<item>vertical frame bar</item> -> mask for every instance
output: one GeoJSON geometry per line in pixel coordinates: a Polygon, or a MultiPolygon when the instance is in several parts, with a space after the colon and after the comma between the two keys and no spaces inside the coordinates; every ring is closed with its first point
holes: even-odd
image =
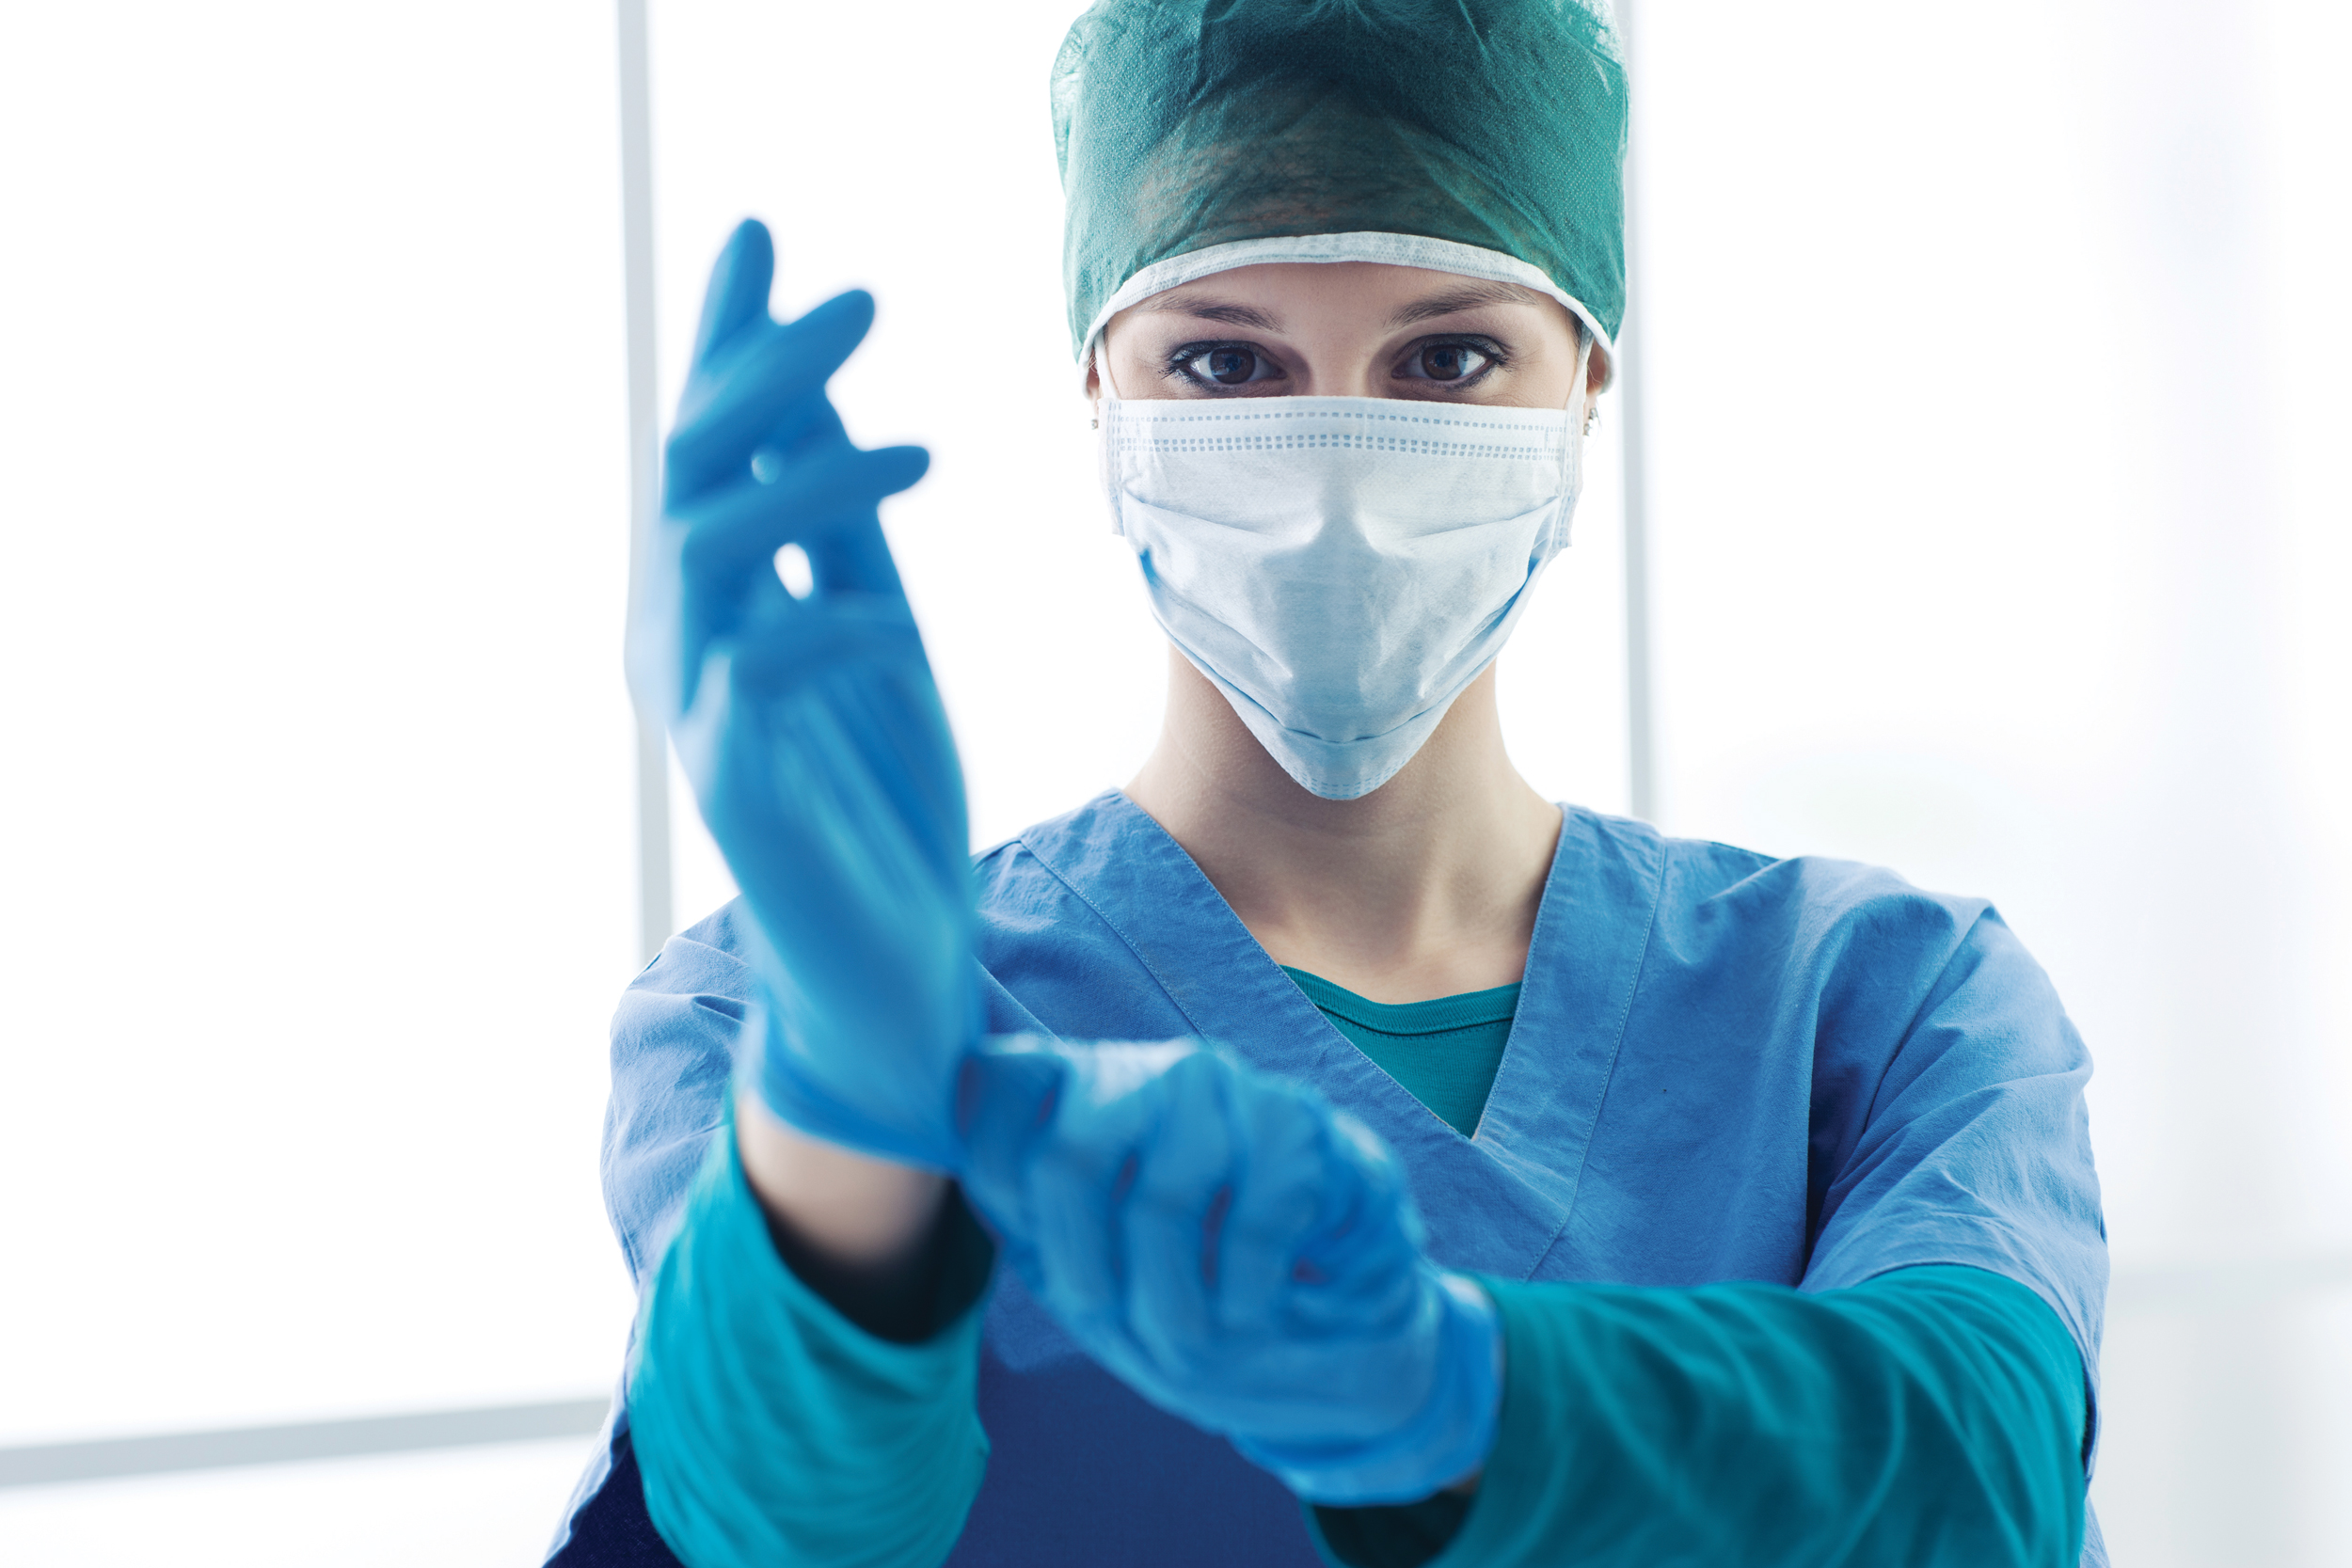
{"type": "MultiPolygon", "coordinates": [[[[1658,809],[1645,417],[1639,323],[1641,315],[1640,135],[1629,127],[1624,174],[1625,263],[1628,308],[1618,337],[1617,386],[1623,446],[1624,546],[1627,650],[1629,796],[1630,816],[1654,822],[1658,809]]],[[[1637,0],[1618,0],[1615,9],[1616,27],[1631,99],[1636,55],[1633,35],[1637,0]]]]}
{"type": "MultiPolygon", "coordinates": [[[[617,0],[619,102],[629,458],[631,603],[635,603],[638,571],[659,515],[659,463],[647,0],[617,0]]],[[[667,738],[660,721],[639,709],[635,724],[636,820],[640,957],[649,963],[673,930],[673,886],[667,738]]]]}

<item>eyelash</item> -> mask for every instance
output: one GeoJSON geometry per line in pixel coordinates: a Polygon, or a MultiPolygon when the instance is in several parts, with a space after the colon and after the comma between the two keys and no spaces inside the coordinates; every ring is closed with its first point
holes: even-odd
{"type": "Polygon", "coordinates": [[[1422,340],[1407,346],[1405,354],[1408,359],[1437,348],[1453,347],[1466,348],[1483,356],[1487,361],[1468,378],[1439,384],[1452,388],[1463,388],[1476,385],[1486,379],[1490,373],[1510,364],[1510,357],[1501,345],[1493,340],[1476,335],[1455,335],[1422,340]]]}
{"type": "Polygon", "coordinates": [[[1234,387],[1221,387],[1194,373],[1190,368],[1193,363],[1220,350],[1237,350],[1252,354],[1262,360],[1271,359],[1253,345],[1242,341],[1219,340],[1188,343],[1172,350],[1168,356],[1162,372],[1165,377],[1216,392],[1232,392],[1234,387]]]}
{"type": "MultiPolygon", "coordinates": [[[[1189,367],[1195,362],[1215,352],[1227,349],[1245,351],[1271,363],[1271,357],[1250,342],[1233,340],[1218,340],[1186,343],[1169,353],[1162,369],[1162,376],[1221,395],[1230,395],[1249,383],[1222,386],[1195,375],[1189,367]]],[[[1511,356],[1496,341],[1474,334],[1429,338],[1407,345],[1403,355],[1408,357],[1440,347],[1463,347],[1481,355],[1487,362],[1467,378],[1457,381],[1433,384],[1456,388],[1477,385],[1497,370],[1509,367],[1511,356]]]]}

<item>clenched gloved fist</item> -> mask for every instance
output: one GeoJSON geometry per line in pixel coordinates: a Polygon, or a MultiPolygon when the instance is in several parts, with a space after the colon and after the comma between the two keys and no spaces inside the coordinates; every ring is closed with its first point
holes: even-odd
{"type": "Polygon", "coordinates": [[[1418,1500],[1475,1472],[1492,1445],[1500,1405],[1500,1320],[1491,1301],[1472,1280],[1439,1270],[1422,1251],[1420,1223],[1393,1158],[1374,1134],[1311,1089],[1262,1074],[1198,1044],[1078,1045],[1002,1037],[986,1042],[966,1071],[966,1194],[1004,1237],[1008,1259],[1028,1289],[1089,1354],[1153,1403],[1232,1442],[1302,1497],[1334,1506],[1418,1500]]]}

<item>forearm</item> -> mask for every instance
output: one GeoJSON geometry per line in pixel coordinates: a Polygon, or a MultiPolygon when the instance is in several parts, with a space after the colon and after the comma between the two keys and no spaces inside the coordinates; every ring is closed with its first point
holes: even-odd
{"type": "Polygon", "coordinates": [[[950,1183],[938,1174],[866,1155],[807,1134],[774,1117],[750,1090],[736,1095],[735,1130],[743,1176],[765,1213],[775,1248],[795,1275],[853,1323],[887,1340],[913,1341],[932,1331],[924,1321],[931,1306],[942,1256],[936,1242],[950,1183]]]}
{"type": "MultiPolygon", "coordinates": [[[[786,1265],[729,1129],[696,1177],[682,1221],[649,1286],[628,1401],[650,1517],[689,1568],[740,1568],[782,1562],[929,1568],[950,1550],[980,1481],[988,1448],[975,1411],[979,1298],[992,1259],[988,1243],[943,1186],[929,1199],[923,1266],[910,1271],[903,1256],[883,1260],[900,1336],[887,1339],[851,1321],[786,1265]]],[[[766,1147],[755,1131],[742,1147],[766,1147]]]]}
{"type": "Polygon", "coordinates": [[[1635,1564],[1692,1560],[1759,1565],[1902,1564],[1912,1568],[2011,1563],[2074,1568],[2083,1532],[2081,1363],[2056,1314],[2021,1286],[1977,1270],[1907,1269],[1851,1290],[1815,1294],[1746,1284],[1676,1291],[1612,1287],[1498,1285],[1508,1366],[1500,1433],[1475,1497],[1459,1510],[1436,1499],[1411,1510],[1317,1511],[1327,1557],[1354,1568],[1635,1564]]]}

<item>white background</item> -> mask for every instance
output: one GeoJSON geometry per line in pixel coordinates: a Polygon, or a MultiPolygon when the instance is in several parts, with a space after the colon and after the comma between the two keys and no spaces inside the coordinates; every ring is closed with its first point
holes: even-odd
{"type": "MultiPolygon", "coordinates": [[[[0,27],[0,463],[8,747],[0,780],[0,1180],[7,1194],[0,1444],[572,1396],[610,1383],[630,1307],[594,1181],[606,1015],[636,961],[628,714],[617,673],[627,502],[612,15],[600,5],[315,7],[20,6],[0,27]]],[[[2051,970],[2101,1063],[2091,1103],[2118,1268],[2099,1500],[2121,1563],[2196,1565],[2352,1562],[2352,1022],[2342,990],[2352,853],[2352,484],[2345,480],[2352,122],[2336,77],[2352,27],[2317,1],[2070,0],[2003,9],[1645,5],[1636,64],[1650,452],[1662,823],[1674,832],[1887,862],[1926,884],[1991,895],[2051,970]]],[[[961,742],[981,843],[1126,779],[1156,726],[1161,656],[1130,561],[1104,525],[1067,345],[1044,73],[1074,3],[869,8],[656,2],[652,73],[662,406],[674,400],[706,267],[739,215],[772,224],[786,312],[855,282],[882,300],[874,338],[835,386],[854,435],[930,446],[933,476],[886,513],[961,742]]],[[[0,1559],[45,1562],[531,1561],[585,1444],[564,1444],[0,1494],[0,1559]]],[[[1502,673],[1513,752],[1546,791],[1611,810],[1626,805],[1616,409],[1606,400],[1593,490],[1502,673]]],[[[678,826],[681,925],[725,895],[690,814],[678,826]]]]}

